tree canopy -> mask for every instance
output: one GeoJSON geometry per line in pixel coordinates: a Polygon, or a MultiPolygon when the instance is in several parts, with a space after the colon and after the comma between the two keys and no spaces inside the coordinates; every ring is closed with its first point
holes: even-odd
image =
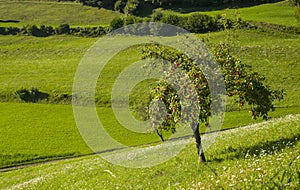
{"type": "MultiPolygon", "coordinates": [[[[240,107],[247,105],[251,116],[255,119],[261,116],[264,120],[269,118],[268,112],[274,110],[274,100],[282,100],[284,95],[284,90],[272,90],[266,83],[265,78],[257,73],[252,71],[251,67],[241,63],[239,59],[232,55],[230,46],[225,43],[221,43],[211,47],[211,52],[212,51],[216,61],[220,67],[225,83],[227,96],[234,98],[240,107]]],[[[205,161],[205,159],[201,144],[201,139],[199,131],[199,123],[203,123],[208,124],[209,119],[212,114],[211,110],[212,102],[211,94],[206,76],[203,73],[195,64],[193,60],[183,53],[173,49],[159,45],[148,45],[143,50],[143,59],[152,58],[163,60],[167,60],[169,64],[186,72],[196,89],[198,98],[197,102],[201,108],[198,113],[189,113],[192,114],[196,114],[197,118],[196,122],[191,124],[196,141],[199,157],[200,160],[205,161]]],[[[154,130],[162,137],[162,131],[170,131],[175,132],[178,126],[182,112],[182,107],[180,104],[180,99],[175,90],[164,80],[160,80],[157,85],[151,92],[152,99],[163,101],[167,111],[164,122],[159,125],[157,123],[153,123],[154,130]]],[[[169,70],[167,76],[172,76],[172,70],[169,70]]]]}

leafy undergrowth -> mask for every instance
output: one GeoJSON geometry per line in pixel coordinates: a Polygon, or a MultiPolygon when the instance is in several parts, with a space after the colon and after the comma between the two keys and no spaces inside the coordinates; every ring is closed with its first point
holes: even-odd
{"type": "MultiPolygon", "coordinates": [[[[228,131],[220,132],[216,140],[206,152],[208,163],[198,163],[195,150],[194,143],[190,143],[179,155],[164,163],[153,167],[135,169],[118,166],[106,162],[98,156],[92,156],[36,166],[13,171],[0,173],[0,188],[15,189],[58,189],[78,189],[82,188],[89,189],[300,189],[300,184],[299,180],[300,174],[300,114],[296,115],[292,115],[249,126],[228,131]]],[[[204,139],[210,137],[207,135],[204,139]]]]}

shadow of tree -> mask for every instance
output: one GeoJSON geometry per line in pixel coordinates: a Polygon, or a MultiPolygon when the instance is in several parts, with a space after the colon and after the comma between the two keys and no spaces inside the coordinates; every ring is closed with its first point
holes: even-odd
{"type": "MultiPolygon", "coordinates": [[[[271,141],[260,142],[260,143],[253,146],[245,147],[237,147],[237,148],[230,146],[225,149],[220,153],[224,155],[226,159],[237,159],[249,157],[266,155],[267,154],[273,154],[278,151],[283,150],[281,149],[292,147],[296,145],[296,143],[300,141],[300,133],[299,133],[289,138],[284,138],[279,140],[271,141]]],[[[219,161],[223,159],[216,158],[215,160],[219,161]]]]}

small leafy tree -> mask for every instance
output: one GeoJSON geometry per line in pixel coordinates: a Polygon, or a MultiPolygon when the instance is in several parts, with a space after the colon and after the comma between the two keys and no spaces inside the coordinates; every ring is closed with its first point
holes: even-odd
{"type": "MultiPolygon", "coordinates": [[[[224,78],[227,94],[229,96],[235,98],[237,103],[241,106],[248,104],[249,110],[254,119],[261,117],[264,119],[268,119],[268,112],[275,109],[274,108],[273,100],[282,100],[284,94],[283,90],[272,90],[269,86],[265,85],[265,78],[256,72],[252,72],[249,68],[249,66],[242,64],[240,60],[231,55],[229,44],[221,43],[211,48],[216,60],[220,67],[224,78]]],[[[183,53],[167,47],[163,47],[159,45],[148,45],[143,50],[143,59],[152,58],[169,61],[173,67],[177,67],[186,72],[196,89],[198,98],[195,102],[201,106],[199,113],[189,113],[192,114],[196,114],[198,119],[190,124],[192,128],[200,161],[206,161],[202,147],[201,138],[199,130],[199,123],[204,123],[208,125],[209,119],[212,114],[211,111],[212,102],[208,82],[201,70],[197,66],[192,59],[183,53]]],[[[155,129],[159,136],[162,136],[162,131],[170,131],[175,132],[180,121],[181,114],[181,109],[180,100],[175,90],[171,88],[167,82],[163,80],[160,80],[155,88],[151,92],[152,99],[163,101],[166,106],[167,114],[166,112],[165,120],[159,125],[154,124],[155,129]]],[[[166,75],[172,75],[171,72],[166,75]]]]}

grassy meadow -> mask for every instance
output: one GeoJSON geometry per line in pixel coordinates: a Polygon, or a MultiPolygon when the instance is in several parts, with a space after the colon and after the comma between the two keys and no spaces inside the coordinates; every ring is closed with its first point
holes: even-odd
{"type": "MultiPolygon", "coordinates": [[[[1,64],[0,77],[1,89],[0,94],[3,102],[17,102],[11,105],[19,105],[18,102],[14,96],[14,92],[22,87],[28,88],[32,86],[36,87],[42,91],[54,96],[61,94],[71,94],[72,88],[72,82],[77,66],[85,52],[97,39],[93,38],[82,38],[66,36],[53,36],[45,38],[41,38],[26,36],[1,36],[1,64]]],[[[278,108],[275,112],[271,112],[271,117],[278,117],[293,113],[299,113],[299,78],[298,74],[300,69],[297,61],[299,53],[299,48],[300,42],[296,35],[286,35],[262,33],[262,32],[239,30],[235,32],[236,40],[236,54],[243,62],[253,66],[253,69],[266,76],[268,81],[272,88],[285,88],[287,95],[284,101],[275,103],[278,108]]],[[[25,138],[21,139],[19,143],[25,145],[18,148],[18,143],[5,140],[2,146],[3,160],[9,160],[10,164],[3,164],[2,167],[14,164],[11,163],[33,162],[42,158],[53,159],[60,157],[62,155],[80,155],[90,153],[90,150],[78,149],[69,147],[60,152],[55,149],[56,145],[55,143],[47,149],[46,153],[38,149],[47,145],[48,141],[56,141],[56,127],[50,127],[57,122],[57,118],[64,119],[67,123],[60,124],[62,131],[70,131],[74,136],[74,140],[79,139],[80,146],[84,146],[84,143],[78,134],[77,129],[75,125],[73,116],[65,117],[64,113],[72,114],[71,106],[66,105],[61,107],[58,106],[57,115],[52,119],[48,117],[49,124],[48,128],[50,135],[46,137],[40,136],[47,140],[42,140],[38,138],[39,143],[32,143],[25,138]],[[24,154],[28,156],[21,156],[17,154],[24,154]],[[26,150],[29,152],[24,152],[20,150],[26,150]],[[37,154],[34,156],[29,154],[37,154]]],[[[109,62],[104,69],[99,79],[96,91],[96,100],[99,106],[107,107],[105,112],[98,111],[100,116],[107,120],[107,126],[112,126],[111,134],[121,142],[128,145],[136,145],[146,143],[156,142],[159,140],[155,134],[137,134],[131,133],[127,130],[120,130],[122,128],[113,116],[112,110],[109,107],[110,103],[110,91],[114,81],[118,75],[126,66],[139,59],[140,55],[138,49],[129,49],[120,53],[109,62]]],[[[263,120],[252,120],[247,111],[241,110],[231,102],[229,101],[225,117],[223,129],[232,128],[262,121],[263,120]]],[[[1,116],[6,121],[2,123],[1,134],[7,134],[6,129],[10,127],[9,134],[19,136],[24,133],[25,126],[22,119],[12,122],[10,114],[1,116]]],[[[208,38],[210,43],[214,43],[223,39],[226,34],[225,32],[218,32],[199,36],[208,38]]],[[[11,106],[17,113],[23,110],[29,110],[27,115],[28,119],[32,117],[31,112],[35,113],[35,108],[30,104],[22,103],[18,108],[11,106]]],[[[139,95],[135,95],[135,102],[143,102],[143,97],[139,99],[139,95]]],[[[42,126],[42,124],[37,124],[29,120],[28,125],[34,125],[42,126]]],[[[30,130],[24,134],[24,137],[32,135],[30,130]]],[[[6,104],[3,110],[9,109],[10,104],[6,104]]],[[[43,105],[36,105],[40,109],[45,109],[43,105]]],[[[55,105],[45,105],[50,107],[55,105]]]]}
{"type": "Polygon", "coordinates": [[[16,20],[20,22],[16,23],[1,23],[0,21],[0,26],[14,26],[21,27],[28,24],[33,25],[46,25],[57,26],[60,24],[68,24],[72,26],[90,26],[105,25],[109,25],[110,21],[114,18],[121,15],[121,14],[113,11],[83,6],[81,4],[72,2],[42,1],[14,1],[0,0],[0,20],[16,20]]]}
{"type": "MultiPolygon", "coordinates": [[[[273,118],[268,121],[252,120],[247,110],[237,107],[232,100],[228,100],[222,130],[213,145],[206,151],[208,163],[198,163],[193,138],[187,138],[189,145],[177,156],[166,162],[150,168],[136,169],[113,165],[94,154],[82,138],[75,122],[70,98],[66,101],[54,99],[63,95],[71,96],[74,77],[77,67],[86,52],[99,38],[78,37],[67,35],[56,35],[44,37],[0,35],[0,170],[0,189],[93,189],[99,187],[103,189],[300,189],[300,167],[300,100],[300,40],[299,35],[244,29],[198,34],[209,45],[223,41],[229,35],[234,43],[233,54],[255,71],[265,76],[268,84],[274,89],[285,89],[286,95],[283,101],[275,103],[276,111],[269,114],[273,118]],[[41,91],[50,94],[50,100],[36,103],[24,103],[15,96],[17,89],[35,87],[41,91]],[[28,166],[21,169],[10,167],[66,158],[70,159],[28,166]]],[[[47,1],[10,1],[0,0],[0,20],[19,20],[19,23],[0,23],[0,26],[22,26],[28,24],[56,26],[66,22],[72,26],[85,26],[108,25],[111,20],[121,14],[109,10],[86,7],[78,3],[47,1]]],[[[141,54],[138,47],[132,47],[119,53],[108,62],[100,74],[95,92],[96,111],[107,132],[119,142],[131,147],[142,147],[146,150],[161,144],[158,136],[154,133],[136,133],[125,128],[115,118],[110,102],[112,86],[122,70],[134,62],[140,60],[141,54]]],[[[203,12],[212,15],[225,13],[231,16],[238,12],[243,20],[279,24],[289,26],[298,26],[293,14],[293,8],[288,6],[286,2],[281,2],[237,9],[231,9],[203,12]]],[[[138,108],[145,105],[148,96],[146,83],[143,83],[131,93],[130,100],[138,108]]],[[[122,152],[115,151],[115,159],[126,159],[127,149],[122,152]]],[[[187,14],[192,10],[171,10],[187,14]]],[[[135,113],[135,117],[140,117],[139,113],[135,113]]],[[[204,140],[210,136],[206,133],[204,140]]],[[[201,132],[206,130],[202,127],[201,132]]]]}
{"type": "Polygon", "coordinates": [[[205,14],[212,16],[225,14],[227,17],[235,19],[238,15],[242,20],[268,23],[277,24],[288,26],[299,26],[299,21],[298,23],[294,15],[294,8],[290,6],[288,2],[284,1],[280,1],[282,2],[274,3],[270,3],[254,6],[239,8],[230,8],[222,10],[216,10],[202,11],[185,9],[173,10],[174,11],[179,13],[190,14],[189,12],[194,13],[192,12],[197,12],[205,14]]]}
{"type": "Polygon", "coordinates": [[[298,189],[300,186],[298,173],[300,168],[299,146],[300,120],[299,115],[290,116],[279,119],[275,119],[255,125],[230,131],[221,132],[216,141],[206,153],[210,161],[206,163],[198,163],[196,157],[196,151],[193,143],[186,147],[179,155],[165,163],[149,168],[141,168],[137,169],[129,168],[113,165],[105,161],[96,155],[34,166],[18,170],[0,173],[0,187],[7,189],[47,189],[51,188],[74,189],[79,189],[83,188],[94,189],[99,187],[107,189],[298,189]]]}

